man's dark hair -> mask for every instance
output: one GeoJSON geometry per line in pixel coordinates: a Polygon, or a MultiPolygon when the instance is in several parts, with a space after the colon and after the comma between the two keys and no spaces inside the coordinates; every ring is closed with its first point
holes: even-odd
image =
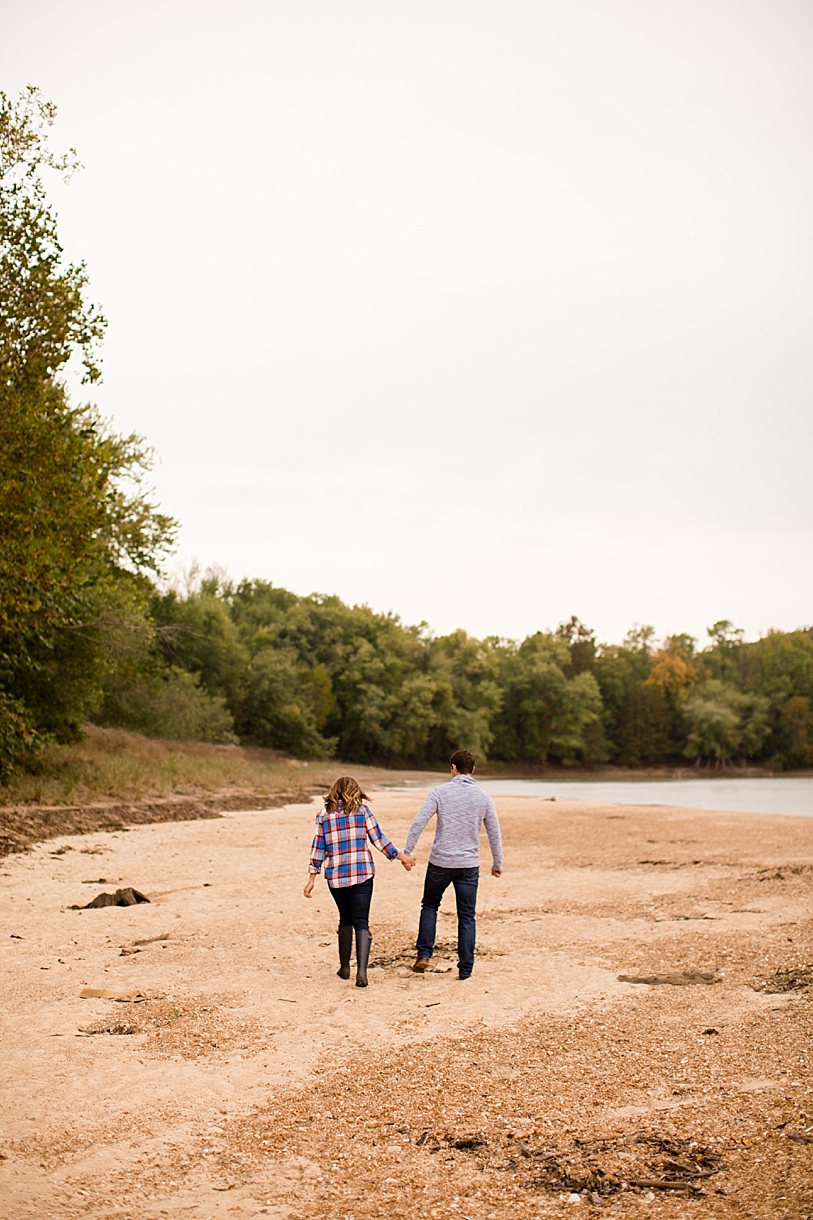
{"type": "Polygon", "coordinates": [[[466,774],[471,774],[475,767],[475,756],[470,750],[462,749],[454,752],[450,759],[450,764],[456,767],[459,773],[466,774]]]}

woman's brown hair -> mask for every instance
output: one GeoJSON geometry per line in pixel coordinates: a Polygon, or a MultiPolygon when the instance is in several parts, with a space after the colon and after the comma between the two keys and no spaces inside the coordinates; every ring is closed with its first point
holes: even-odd
{"type": "Polygon", "coordinates": [[[325,799],[325,808],[328,813],[334,812],[340,801],[343,805],[345,813],[353,813],[365,802],[369,799],[355,779],[350,776],[342,776],[337,779],[330,789],[325,799]]]}

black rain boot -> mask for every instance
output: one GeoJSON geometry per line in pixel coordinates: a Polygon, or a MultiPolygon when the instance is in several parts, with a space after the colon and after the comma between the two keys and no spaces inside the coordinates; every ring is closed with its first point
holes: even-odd
{"type": "Polygon", "coordinates": [[[356,952],[357,964],[356,987],[368,987],[367,972],[372,936],[368,929],[356,929],[356,952]]]}
{"type": "Polygon", "coordinates": [[[338,944],[340,963],[340,968],[337,973],[338,977],[346,980],[350,978],[350,963],[353,941],[353,928],[350,924],[346,926],[340,925],[338,929],[338,944]]]}

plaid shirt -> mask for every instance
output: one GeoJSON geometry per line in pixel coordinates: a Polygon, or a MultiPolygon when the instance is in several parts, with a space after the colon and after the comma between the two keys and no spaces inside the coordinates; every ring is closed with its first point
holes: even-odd
{"type": "Polygon", "coordinates": [[[367,838],[390,860],[396,859],[400,852],[381,830],[374,815],[368,806],[362,805],[354,813],[346,814],[340,801],[333,813],[322,809],[316,820],[316,829],[311,850],[309,872],[320,873],[322,862],[326,861],[325,876],[331,888],[341,888],[361,883],[374,875],[375,869],[367,842],[367,838]]]}

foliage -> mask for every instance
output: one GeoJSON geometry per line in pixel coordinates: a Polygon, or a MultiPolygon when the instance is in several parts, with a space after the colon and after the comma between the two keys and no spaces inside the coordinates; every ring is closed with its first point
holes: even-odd
{"type": "Polygon", "coordinates": [[[520,645],[506,644],[501,649],[501,677],[504,694],[503,707],[495,723],[495,753],[506,760],[520,759],[544,763],[550,758],[566,764],[585,760],[586,747],[585,730],[599,722],[601,713],[601,694],[595,677],[587,669],[568,679],[565,671],[570,665],[570,656],[567,645],[561,637],[541,632],[525,639],[520,645]]]}
{"type": "Polygon", "coordinates": [[[494,719],[502,706],[504,694],[501,684],[499,655],[493,641],[480,642],[461,629],[446,636],[426,639],[429,658],[429,676],[435,687],[433,703],[435,718],[426,741],[424,757],[430,760],[447,758],[455,749],[466,748],[485,760],[494,738],[494,719]]]}
{"type": "Polygon", "coordinates": [[[335,740],[323,738],[319,730],[324,721],[318,710],[320,702],[333,702],[326,695],[330,690],[329,678],[321,667],[308,668],[300,663],[294,648],[289,645],[280,648],[264,647],[252,659],[248,669],[245,695],[238,706],[239,724],[243,731],[243,739],[259,746],[279,748],[301,758],[327,756],[334,752],[335,740]]]}
{"type": "Polygon", "coordinates": [[[711,645],[700,652],[689,635],[672,635],[657,645],[652,627],[634,627],[621,645],[598,645],[593,632],[576,618],[520,641],[478,640],[461,630],[436,638],[422,626],[406,627],[398,618],[322,595],[301,597],[263,581],[246,581],[236,586],[212,574],[181,595],[178,591],[155,596],[156,650],[161,661],[190,670],[207,693],[224,698],[241,742],[285,750],[305,759],[334,754],[353,762],[422,766],[438,764],[460,745],[473,749],[479,758],[526,764],[657,766],[686,758],[717,768],[761,759],[776,767],[809,765],[813,760],[813,640],[809,633],[772,634],[751,645],[725,620],[710,628],[711,645]]]}
{"type": "Polygon", "coordinates": [[[189,741],[228,744],[237,744],[233,719],[222,696],[214,696],[201,689],[198,676],[175,666],[159,672],[136,678],[125,686],[113,687],[107,691],[98,716],[106,726],[121,728],[150,737],[184,742],[189,741]]]}
{"type": "Polygon", "coordinates": [[[734,627],[730,620],[719,620],[706,630],[712,643],[699,659],[704,676],[713,677],[742,687],[744,677],[743,666],[747,650],[744,642],[744,631],[734,627]]]}
{"type": "Polygon", "coordinates": [[[801,630],[787,633],[772,631],[761,639],[742,648],[741,683],[745,690],[762,695],[768,699],[770,732],[765,749],[770,765],[776,769],[813,765],[813,727],[810,710],[813,705],[813,630],[801,630]]]}
{"type": "MultiPolygon", "coordinates": [[[[229,789],[242,792],[301,793],[305,800],[312,785],[329,784],[335,777],[335,763],[301,763],[272,752],[235,746],[150,739],[132,732],[90,725],[84,738],[75,744],[48,743],[31,761],[25,770],[18,769],[0,791],[4,803],[73,804],[102,800],[135,801],[173,794],[194,798],[229,789]]],[[[371,774],[362,768],[359,777],[371,774]]]]}
{"type": "Polygon", "coordinates": [[[334,597],[299,597],[262,581],[247,581],[236,587],[209,577],[185,597],[171,592],[153,603],[163,656],[199,675],[205,689],[225,694],[242,741],[288,750],[304,758],[333,753],[358,761],[428,762],[444,756],[461,744],[484,753],[491,739],[489,720],[499,701],[492,648],[459,632],[434,640],[420,628],[406,628],[395,616],[376,614],[367,607],[349,607],[334,597]]]}
{"type": "Polygon", "coordinates": [[[38,89],[28,86],[17,104],[0,92],[0,384],[19,388],[50,382],[75,351],[80,355],[87,381],[98,381],[100,373],[95,353],[106,323],[96,308],[85,301],[87,278],[84,265],[64,264],[55,215],[47,203],[41,171],[50,167],[68,179],[79,166],[75,151],[56,157],[48,148],[47,133],[56,116],[56,106],[43,100],[38,89]]]}
{"type": "Polygon", "coordinates": [[[769,732],[767,712],[770,701],[764,697],[745,694],[718,679],[712,678],[699,685],[684,703],[683,714],[687,730],[687,738],[683,753],[698,762],[702,759],[713,759],[717,768],[739,755],[743,761],[749,756],[756,755],[769,732]]]}
{"type": "Polygon", "coordinates": [[[777,704],[794,695],[813,700],[813,630],[801,630],[787,633],[771,631],[761,639],[744,647],[742,685],[747,689],[761,692],[767,695],[777,704]]]}
{"type": "Polygon", "coordinates": [[[692,685],[697,679],[697,670],[692,661],[694,650],[694,640],[686,634],[668,636],[662,647],[652,655],[650,671],[645,684],[660,688],[670,706],[676,706],[687,694],[692,685]]]}
{"type": "Polygon", "coordinates": [[[780,770],[786,767],[813,767],[813,712],[810,700],[806,696],[791,695],[779,711],[778,722],[772,734],[777,749],[770,759],[770,765],[780,770]]]}
{"type": "Polygon", "coordinates": [[[662,761],[672,752],[672,716],[663,687],[660,683],[650,681],[653,667],[652,648],[654,630],[649,627],[637,627],[632,629],[622,644],[601,647],[596,658],[594,670],[601,693],[604,710],[603,722],[612,760],[624,766],[654,765],[662,761]]]}
{"type": "Polygon", "coordinates": [[[567,646],[568,656],[563,665],[563,671],[567,677],[573,677],[584,671],[593,672],[598,651],[594,632],[579,620],[575,615],[568,620],[560,624],[555,632],[556,638],[562,641],[567,646]]]}
{"type": "Polygon", "coordinates": [[[30,715],[21,703],[0,692],[0,783],[6,782],[14,773],[22,757],[32,753],[43,744],[39,734],[33,728],[30,715]]]}
{"type": "Polygon", "coordinates": [[[81,361],[87,382],[99,380],[95,349],[104,329],[104,319],[85,299],[85,268],[64,263],[54,215],[47,202],[40,172],[49,167],[66,173],[76,167],[75,155],[57,159],[48,149],[46,135],[56,110],[30,88],[17,105],[0,93],[0,535],[0,693],[3,703],[3,757],[6,770],[51,733],[63,741],[78,736],[84,718],[101,700],[104,682],[124,636],[146,630],[147,574],[157,572],[162,552],[170,545],[174,526],[139,490],[151,456],[137,436],[119,437],[109,432],[91,406],[72,406],[59,375],[74,354],[81,361]]]}
{"type": "Polygon", "coordinates": [[[160,655],[168,663],[198,674],[203,689],[210,693],[225,696],[232,707],[239,703],[246,685],[250,654],[233,619],[229,599],[218,596],[218,586],[210,580],[204,583],[195,595],[184,598],[174,591],[154,596],[150,608],[152,619],[157,629],[157,645],[160,655]]]}
{"type": "Polygon", "coordinates": [[[488,721],[498,698],[489,647],[460,633],[434,641],[419,628],[405,628],[394,615],[377,615],[366,607],[348,607],[336,597],[299,597],[262,581],[244,582],[236,587],[209,576],[185,597],[172,591],[153,604],[161,656],[197,674],[206,690],[224,694],[243,742],[288,750],[302,757],[327,756],[335,750],[354,760],[430,761],[449,753],[461,741],[483,752],[490,740],[488,721]]]}

